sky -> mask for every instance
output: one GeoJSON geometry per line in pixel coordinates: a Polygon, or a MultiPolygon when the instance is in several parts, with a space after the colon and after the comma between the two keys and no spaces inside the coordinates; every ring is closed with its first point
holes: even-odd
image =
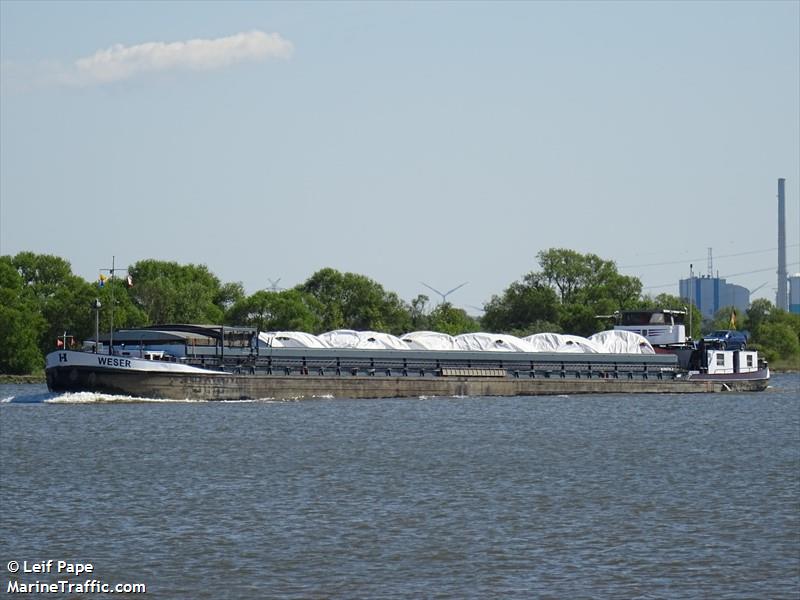
{"type": "Polygon", "coordinates": [[[75,273],[91,281],[114,260],[120,268],[148,258],[206,265],[224,282],[240,281],[248,294],[272,286],[293,287],[324,266],[367,275],[408,301],[422,293],[439,300],[422,282],[444,292],[468,281],[447,299],[474,315],[495,294],[537,267],[537,253],[550,248],[569,248],[615,261],[621,273],[640,277],[648,294],[677,293],[679,278],[708,272],[708,248],[712,248],[713,274],[757,291],[751,296],[775,300],[777,253],[777,179],[786,178],[788,271],[800,269],[800,2],[164,2],[0,2],[0,255],[33,251],[65,257],[75,273]]]}

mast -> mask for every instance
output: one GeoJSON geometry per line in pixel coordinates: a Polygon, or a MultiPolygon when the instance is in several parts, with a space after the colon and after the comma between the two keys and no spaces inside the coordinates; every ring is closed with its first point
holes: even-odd
{"type": "Polygon", "coordinates": [[[110,336],[109,355],[113,355],[113,334],[114,320],[113,316],[114,302],[114,282],[115,260],[115,256],[112,256],[112,266],[110,272],[111,291],[110,312],[110,336]]]}
{"type": "MultiPolygon", "coordinates": [[[[113,355],[113,340],[114,318],[114,281],[116,268],[115,265],[115,256],[112,256],[112,267],[109,269],[100,269],[101,272],[106,271],[110,273],[110,277],[109,280],[111,288],[110,295],[110,307],[109,305],[110,323],[109,350],[109,355],[113,355]]],[[[96,306],[99,310],[99,299],[96,306]]],[[[119,269],[121,270],[127,273],[127,269],[119,269]]]]}
{"type": "Polygon", "coordinates": [[[693,264],[690,264],[689,292],[689,309],[688,313],[689,325],[689,338],[693,340],[692,333],[692,317],[693,295],[693,285],[694,281],[693,268],[693,264]]]}
{"type": "Polygon", "coordinates": [[[101,304],[99,298],[96,298],[93,304],[93,308],[95,309],[95,334],[94,353],[97,354],[99,353],[99,315],[101,304]]]}

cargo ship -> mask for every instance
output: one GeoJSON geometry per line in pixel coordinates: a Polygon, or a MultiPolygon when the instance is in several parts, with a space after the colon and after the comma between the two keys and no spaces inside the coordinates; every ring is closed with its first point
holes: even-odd
{"type": "Polygon", "coordinates": [[[86,342],[80,349],[60,348],[46,356],[47,387],[54,392],[89,392],[157,399],[232,400],[330,398],[374,398],[444,396],[495,396],[618,393],[694,393],[732,391],[760,391],[768,386],[769,370],[752,350],[703,350],[692,363],[677,352],[657,352],[644,336],[630,331],[607,331],[588,338],[542,333],[522,338],[499,334],[475,333],[452,337],[438,332],[412,332],[399,338],[382,333],[339,330],[316,336],[300,332],[260,332],[255,328],[180,324],[119,330],[86,342]]]}

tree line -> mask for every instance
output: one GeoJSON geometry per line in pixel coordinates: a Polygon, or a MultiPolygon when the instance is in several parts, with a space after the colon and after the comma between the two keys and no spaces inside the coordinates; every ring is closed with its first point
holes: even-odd
{"type": "MultiPolygon", "coordinates": [[[[260,290],[248,296],[240,282],[223,282],[205,266],[147,259],[133,264],[127,270],[133,285],[118,277],[105,280],[101,286],[73,274],[69,261],[56,256],[23,251],[15,256],[0,256],[0,374],[28,374],[42,371],[45,354],[53,350],[57,339],[67,333],[79,341],[95,336],[95,299],[101,300],[100,330],[171,323],[224,324],[256,327],[260,330],[297,330],[316,333],[338,329],[374,330],[398,335],[413,330],[436,330],[454,335],[482,330],[523,336],[539,332],[571,333],[585,336],[610,327],[611,323],[597,317],[621,310],[648,308],[686,308],[686,303],[677,297],[663,294],[654,298],[642,295],[641,280],[618,273],[615,262],[567,249],[553,248],[537,254],[538,270],[527,273],[485,303],[483,317],[475,317],[447,302],[435,305],[422,293],[408,302],[367,276],[322,268],[296,287],[280,291],[260,290]]],[[[739,329],[750,329],[751,341],[771,360],[800,361],[800,317],[777,309],[766,300],[755,300],[745,315],[740,315],[739,329]]],[[[690,315],[693,332],[728,327],[731,309],[722,309],[715,319],[704,324],[695,306],[690,315]]]]}

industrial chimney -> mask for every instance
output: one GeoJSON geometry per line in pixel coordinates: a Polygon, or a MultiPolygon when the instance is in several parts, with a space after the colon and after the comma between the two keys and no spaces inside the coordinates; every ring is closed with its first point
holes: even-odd
{"type": "Polygon", "coordinates": [[[777,309],[788,310],[788,299],[787,286],[788,276],[786,262],[786,243],[785,220],[785,178],[778,178],[778,263],[777,274],[778,280],[776,302],[777,309]]]}

